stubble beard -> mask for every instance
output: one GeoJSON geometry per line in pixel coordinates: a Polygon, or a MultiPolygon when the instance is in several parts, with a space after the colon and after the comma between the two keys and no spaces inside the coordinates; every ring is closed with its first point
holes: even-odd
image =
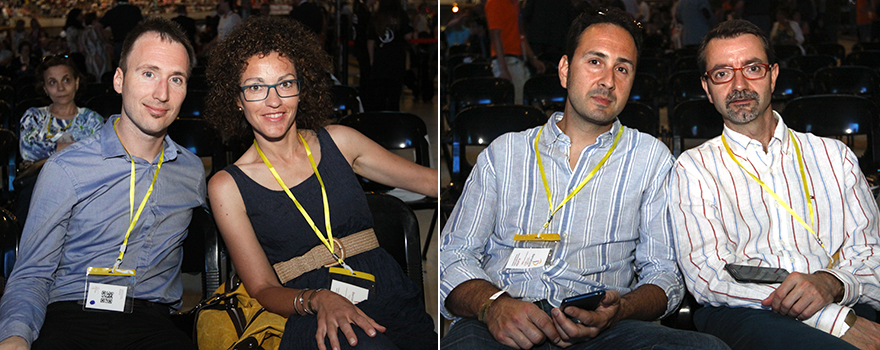
{"type": "Polygon", "coordinates": [[[758,108],[762,102],[759,94],[752,90],[735,90],[726,96],[725,102],[726,112],[724,116],[726,120],[734,124],[742,125],[757,119],[759,113],[758,108]],[[735,100],[751,99],[755,103],[745,107],[732,107],[731,104],[735,100]]]}

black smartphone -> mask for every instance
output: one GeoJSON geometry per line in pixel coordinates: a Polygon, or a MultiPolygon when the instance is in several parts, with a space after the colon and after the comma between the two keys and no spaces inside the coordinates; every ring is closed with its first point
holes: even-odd
{"type": "Polygon", "coordinates": [[[600,290],[598,291],[592,292],[576,296],[574,296],[563,299],[559,309],[564,311],[566,307],[573,306],[585,310],[592,311],[596,309],[605,295],[605,290],[600,290]]]}
{"type": "Polygon", "coordinates": [[[760,283],[782,283],[789,274],[787,270],[781,268],[761,267],[727,263],[724,267],[732,277],[739,282],[760,283]]]}

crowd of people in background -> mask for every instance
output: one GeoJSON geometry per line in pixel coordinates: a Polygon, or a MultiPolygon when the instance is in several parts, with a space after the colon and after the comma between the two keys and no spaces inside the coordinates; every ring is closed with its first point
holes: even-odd
{"type": "MultiPolygon", "coordinates": [[[[859,42],[871,42],[880,41],[880,1],[874,0],[847,1],[843,0],[592,0],[562,1],[558,0],[526,0],[521,2],[523,31],[536,54],[545,62],[555,62],[559,60],[561,44],[551,42],[550,38],[563,36],[550,34],[554,28],[567,28],[573,17],[567,14],[581,13],[585,10],[615,7],[627,11],[641,24],[647,47],[672,50],[691,45],[696,45],[716,24],[727,20],[741,18],[753,22],[768,34],[774,44],[799,45],[810,43],[836,42],[840,33],[847,33],[858,37],[859,42]]],[[[483,2],[472,7],[464,6],[445,23],[445,29],[441,39],[447,47],[468,44],[485,57],[490,57],[490,41],[483,2]]]]}
{"type": "MultiPolygon", "coordinates": [[[[200,58],[204,59],[219,40],[249,16],[264,16],[287,17],[301,22],[315,34],[322,47],[335,58],[340,56],[336,28],[336,2],[323,0],[277,1],[256,0],[252,1],[216,0],[188,2],[152,2],[115,0],[110,2],[67,4],[60,13],[57,4],[43,4],[39,1],[6,3],[0,12],[0,27],[6,20],[9,29],[0,31],[0,74],[15,78],[33,75],[35,68],[43,57],[61,54],[71,54],[87,82],[103,81],[101,77],[111,72],[117,61],[125,33],[143,18],[156,15],[168,17],[182,26],[200,58]],[[44,29],[40,21],[54,18],[64,18],[63,27],[44,29]],[[200,18],[189,17],[197,12],[200,18]]],[[[405,85],[415,90],[416,78],[412,71],[418,64],[414,60],[416,48],[406,41],[415,38],[436,38],[436,4],[425,1],[405,8],[400,1],[396,7],[391,1],[368,1],[354,0],[342,2],[342,40],[354,43],[347,53],[357,58],[359,70],[355,75],[354,85],[369,85],[379,78],[383,81],[392,80],[394,87],[375,92],[376,103],[368,103],[368,108],[396,110],[397,103],[378,102],[379,99],[399,99],[401,86],[405,85]],[[376,61],[381,61],[374,78],[370,74],[376,61]]]]}

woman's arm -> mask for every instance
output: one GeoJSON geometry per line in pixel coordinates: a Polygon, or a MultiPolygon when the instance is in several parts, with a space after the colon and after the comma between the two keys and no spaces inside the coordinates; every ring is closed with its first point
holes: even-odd
{"type": "MultiPolygon", "coordinates": [[[[258,240],[247,215],[240,193],[234,180],[228,172],[222,171],[214,175],[209,183],[208,190],[211,206],[216,223],[232,259],[235,268],[250,295],[255,298],[268,310],[286,317],[298,313],[293,300],[302,290],[283,287],[279,282],[258,240]]],[[[306,292],[303,299],[311,299],[312,309],[317,313],[318,325],[318,349],[325,350],[325,338],[329,339],[332,348],[339,348],[337,333],[337,329],[342,331],[351,346],[356,346],[357,339],[351,327],[352,323],[356,324],[372,337],[378,332],[384,332],[385,328],[375,322],[345,298],[335,293],[325,290],[320,292],[306,292]]],[[[304,311],[300,306],[299,311],[304,311]]]]}
{"type": "Polygon", "coordinates": [[[437,169],[421,166],[403,158],[389,151],[354,129],[345,126],[331,125],[326,128],[337,145],[352,167],[355,173],[385,185],[401,188],[432,197],[438,197],[439,173],[437,169]]]}

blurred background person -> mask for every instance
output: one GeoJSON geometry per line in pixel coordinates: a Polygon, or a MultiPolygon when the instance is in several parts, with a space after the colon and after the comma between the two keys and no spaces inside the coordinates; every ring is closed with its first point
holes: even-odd
{"type": "Polygon", "coordinates": [[[16,216],[22,226],[27,216],[28,208],[36,177],[43,163],[49,156],[75,142],[93,134],[103,126],[102,116],[86,107],[78,107],[75,102],[76,93],[80,85],[81,77],[73,61],[66,56],[52,56],[47,58],[36,68],[36,74],[41,79],[39,83],[52,102],[49,106],[29,108],[22,116],[20,122],[19,148],[22,159],[17,178],[23,186],[15,187],[19,197],[16,203],[16,216]]]}

